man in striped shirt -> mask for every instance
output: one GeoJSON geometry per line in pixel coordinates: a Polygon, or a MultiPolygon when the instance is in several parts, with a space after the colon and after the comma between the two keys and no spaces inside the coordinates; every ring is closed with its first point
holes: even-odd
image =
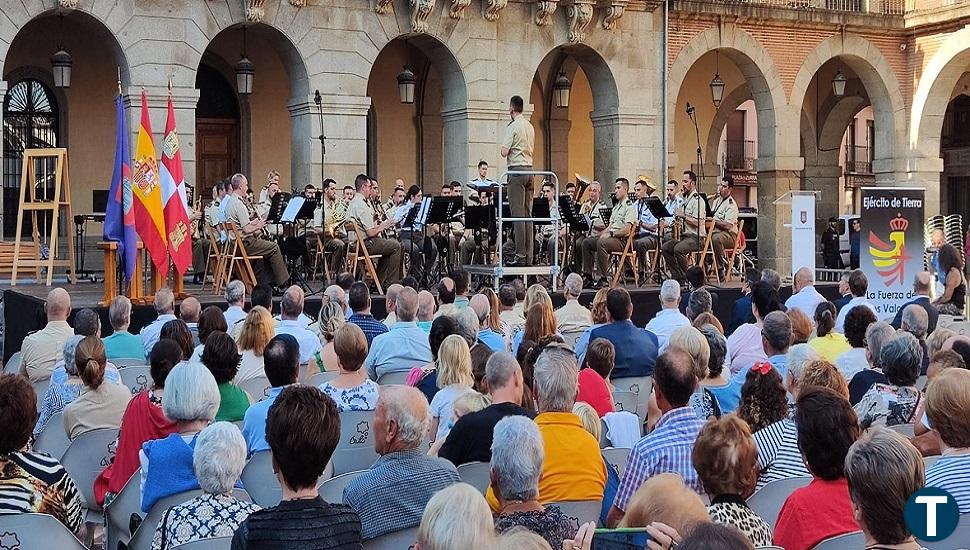
{"type": "Polygon", "coordinates": [[[654,393],[662,415],[654,430],[639,441],[631,450],[626,469],[607,519],[607,527],[615,527],[624,516],[628,505],[634,494],[646,480],[656,475],[669,472],[679,474],[687,486],[699,494],[704,492],[693,465],[691,455],[695,440],[703,424],[688,403],[698,382],[695,375],[694,361],[689,354],[677,348],[669,348],[656,359],[654,370],[654,393]]]}
{"type": "Polygon", "coordinates": [[[970,419],[967,414],[970,409],[970,370],[950,368],[937,375],[929,387],[926,396],[926,412],[931,428],[938,433],[942,442],[942,457],[927,469],[925,474],[926,486],[947,490],[956,500],[961,515],[970,513],[970,419]]]}

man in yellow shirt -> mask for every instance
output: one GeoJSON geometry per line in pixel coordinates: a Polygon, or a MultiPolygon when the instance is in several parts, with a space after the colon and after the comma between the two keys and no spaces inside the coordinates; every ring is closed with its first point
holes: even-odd
{"type": "MultiPolygon", "coordinates": [[[[585,430],[577,415],[571,412],[578,392],[578,364],[575,354],[568,347],[552,345],[546,348],[536,362],[534,373],[534,383],[539,412],[535,420],[543,440],[545,458],[539,484],[539,502],[544,503],[570,501],[603,500],[607,478],[607,470],[599,448],[599,442],[585,430]]],[[[498,502],[490,486],[485,497],[493,511],[498,511],[498,502]]]]}
{"type": "MultiPolygon", "coordinates": [[[[522,114],[524,106],[523,98],[517,95],[511,97],[509,109],[511,120],[506,129],[501,148],[501,156],[507,159],[508,171],[532,172],[535,132],[533,126],[522,114]]],[[[522,218],[531,217],[532,199],[534,192],[532,175],[517,175],[508,177],[508,192],[511,217],[522,218]]],[[[532,222],[516,222],[513,224],[515,239],[515,254],[509,265],[530,265],[533,259],[534,237],[532,222]]]]}

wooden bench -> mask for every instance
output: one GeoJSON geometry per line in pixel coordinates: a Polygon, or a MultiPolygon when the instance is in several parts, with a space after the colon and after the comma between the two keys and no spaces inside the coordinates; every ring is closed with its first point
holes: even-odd
{"type": "MultiPolygon", "coordinates": [[[[5,241],[0,243],[0,277],[5,277],[9,278],[12,274],[14,251],[14,241],[5,241]]],[[[34,258],[38,257],[38,251],[36,245],[31,241],[22,241],[20,248],[21,257],[30,257],[34,258]]],[[[39,268],[35,269],[39,272],[39,268]]]]}

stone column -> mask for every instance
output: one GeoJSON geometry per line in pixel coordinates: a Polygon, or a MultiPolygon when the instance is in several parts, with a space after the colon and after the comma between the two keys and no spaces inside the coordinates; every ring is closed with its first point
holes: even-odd
{"type": "MultiPolygon", "coordinates": [[[[571,121],[567,119],[552,118],[548,121],[547,146],[550,152],[550,162],[546,169],[556,173],[560,181],[560,185],[564,187],[565,182],[573,180],[573,174],[568,173],[569,149],[569,132],[571,128],[571,121]]],[[[545,153],[540,151],[536,151],[536,157],[545,153]]],[[[595,177],[592,174],[587,177],[595,177]]]]}
{"type": "Polygon", "coordinates": [[[315,182],[321,182],[325,178],[334,178],[340,187],[348,184],[352,185],[356,175],[366,171],[367,136],[367,113],[370,106],[370,98],[363,96],[335,95],[322,95],[323,127],[326,138],[326,155],[321,176],[321,145],[318,138],[321,132],[321,123],[318,108],[314,103],[310,113],[310,141],[311,145],[310,160],[312,166],[310,178],[315,182]]]}
{"type": "Polygon", "coordinates": [[[318,134],[313,133],[313,121],[315,117],[319,120],[317,109],[312,96],[292,98],[287,107],[291,117],[291,180],[294,191],[302,191],[306,184],[312,183],[319,188],[322,183],[322,179],[313,177],[314,173],[314,160],[313,156],[314,142],[317,142],[316,162],[319,163],[319,147],[318,134]]]}
{"type": "MultiPolygon", "coordinates": [[[[196,165],[196,120],[195,115],[200,91],[193,87],[172,87],[172,97],[185,181],[196,188],[196,193],[202,193],[205,198],[211,194],[197,188],[196,165]]],[[[167,115],[167,103],[169,95],[167,87],[157,86],[145,86],[152,130],[152,135],[156,154],[160,163],[167,115]]],[[[129,136],[130,152],[133,158],[136,153],[136,143],[141,121],[141,89],[134,85],[127,87],[124,101],[129,123],[129,136]]]]}
{"type": "Polygon", "coordinates": [[[792,190],[800,190],[800,179],[804,164],[803,157],[769,157],[757,159],[757,167],[759,188],[758,201],[758,254],[759,268],[772,268],[784,276],[790,274],[791,266],[791,229],[784,224],[790,224],[791,211],[789,204],[775,204],[776,199],[792,190]]]}
{"type": "Polygon", "coordinates": [[[927,218],[931,216],[941,214],[941,174],[944,168],[943,159],[938,157],[926,157],[911,159],[907,162],[905,180],[899,183],[909,186],[925,188],[924,214],[927,218]]]}
{"type": "MultiPolygon", "coordinates": [[[[440,115],[435,114],[431,115],[420,115],[419,125],[422,134],[419,140],[422,150],[417,152],[422,162],[417,166],[426,190],[436,190],[445,182],[443,149],[444,145],[444,124],[440,115]]],[[[456,180],[463,182],[470,178],[450,178],[446,181],[456,180]]],[[[449,138],[452,131],[456,128],[449,128],[449,138]]]]}
{"type": "Polygon", "coordinates": [[[806,165],[804,172],[804,184],[800,188],[821,191],[816,198],[816,234],[820,237],[825,228],[829,218],[840,214],[842,191],[839,180],[842,175],[842,168],[838,164],[837,152],[825,156],[820,164],[811,166],[806,165]]]}
{"type": "Polygon", "coordinates": [[[593,124],[594,140],[594,175],[602,182],[612,182],[618,177],[627,177],[632,183],[639,174],[645,174],[657,181],[662,181],[661,168],[658,163],[660,159],[659,145],[653,138],[656,116],[642,112],[619,111],[616,107],[594,110],[590,115],[593,124]]]}
{"type": "Polygon", "coordinates": [[[478,161],[484,160],[490,164],[489,178],[497,181],[506,168],[505,159],[500,156],[500,143],[509,120],[507,104],[503,102],[494,102],[471,100],[467,106],[442,111],[444,146],[444,175],[446,179],[466,182],[476,177],[478,161]]]}

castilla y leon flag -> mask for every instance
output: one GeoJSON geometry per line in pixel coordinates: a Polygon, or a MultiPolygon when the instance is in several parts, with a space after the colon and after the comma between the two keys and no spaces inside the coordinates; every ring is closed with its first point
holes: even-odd
{"type": "Polygon", "coordinates": [[[163,141],[160,176],[168,250],[178,275],[184,275],[192,259],[192,245],[190,235],[190,223],[187,211],[187,204],[179,142],[176,127],[173,103],[170,95],[168,99],[166,126],[163,141]]]}
{"type": "Polygon", "coordinates": [[[132,200],[130,156],[127,129],[122,95],[118,94],[115,101],[117,122],[115,160],[104,224],[104,237],[106,241],[114,241],[118,243],[118,256],[124,258],[125,278],[130,282],[135,275],[135,269],[137,250],[137,241],[132,200]]]}
{"type": "Polygon", "coordinates": [[[143,89],[142,100],[141,121],[136,143],[132,180],[132,189],[136,229],[155,266],[164,276],[168,271],[166,247],[167,247],[163,207],[158,165],[155,154],[147,103],[147,95],[143,89]]]}

